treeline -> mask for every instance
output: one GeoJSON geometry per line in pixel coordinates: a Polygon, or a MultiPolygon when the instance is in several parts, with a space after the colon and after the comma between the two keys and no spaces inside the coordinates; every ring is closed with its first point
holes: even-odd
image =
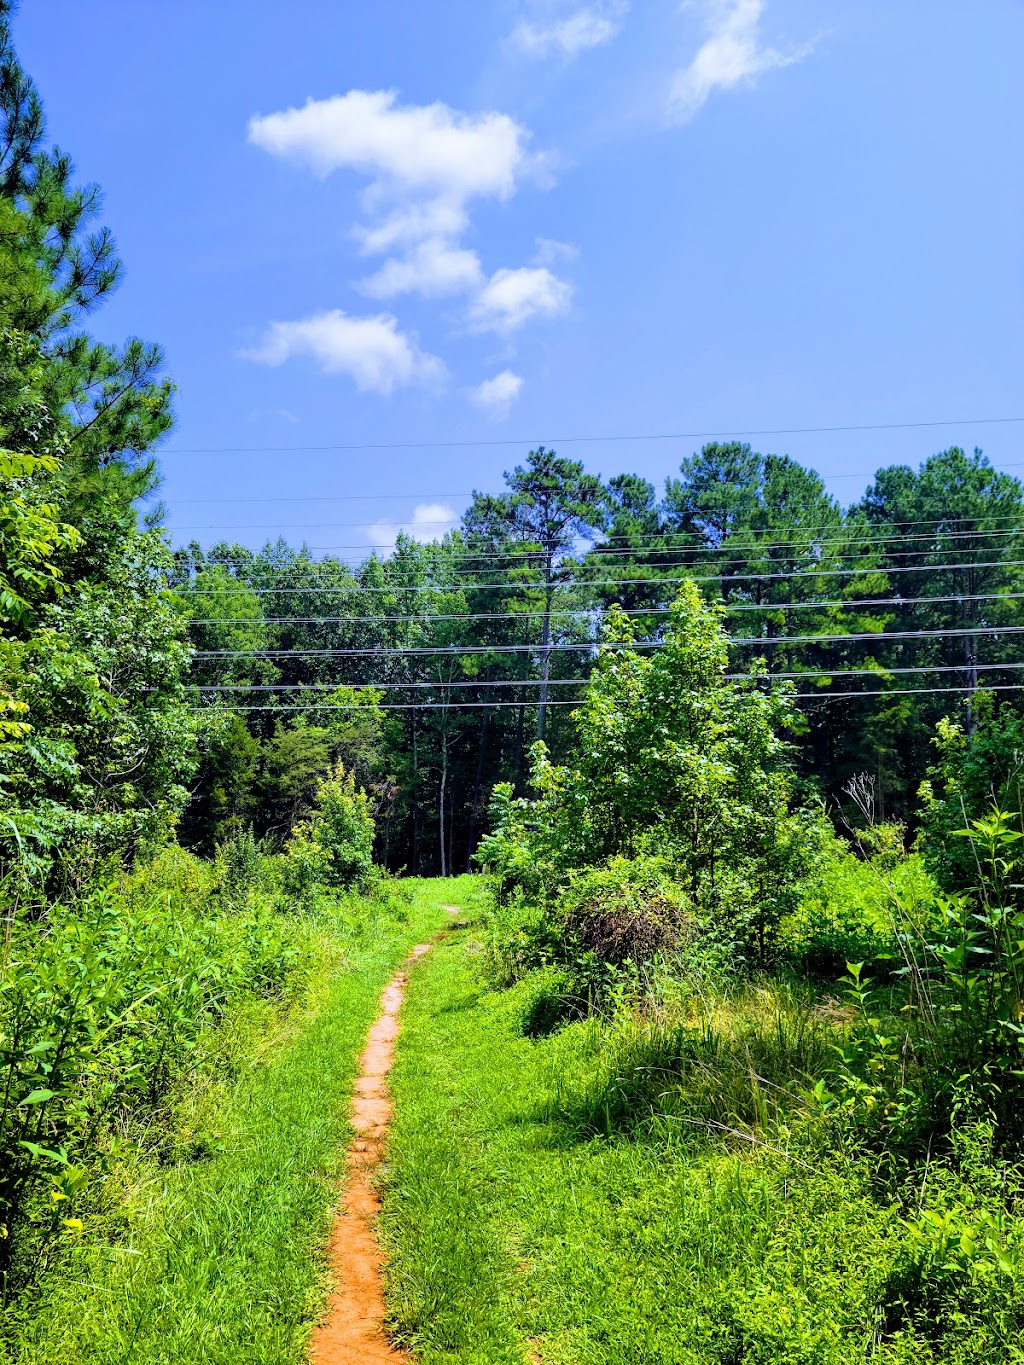
{"type": "Polygon", "coordinates": [[[971,728],[981,687],[998,710],[1015,698],[1024,541],[1024,498],[1019,480],[993,469],[980,450],[947,449],[921,464],[881,469],[862,499],[844,508],[815,473],[786,456],[763,455],[740,443],[714,444],[685,460],[661,493],[636,474],[601,480],[572,460],[540,448],[507,475],[505,493],[475,495],[458,529],[433,544],[400,537],[394,553],[354,563],[277,543],[256,551],[231,543],[177,550],[174,581],[188,608],[199,704],[220,713],[219,728],[207,739],[202,775],[185,819],[186,837],[202,849],[249,823],[264,834],[283,835],[333,761],[344,760],[375,795],[381,860],[420,873],[466,870],[484,831],[487,795],[499,781],[523,791],[532,741],[543,736],[557,761],[575,742],[569,714],[582,697],[612,604],[626,612],[640,648],[661,648],[670,607],[684,576],[724,612],[732,670],[796,683],[798,774],[805,794],[839,804],[853,775],[871,773],[881,816],[910,819],[938,719],[953,713],[971,728]]]}

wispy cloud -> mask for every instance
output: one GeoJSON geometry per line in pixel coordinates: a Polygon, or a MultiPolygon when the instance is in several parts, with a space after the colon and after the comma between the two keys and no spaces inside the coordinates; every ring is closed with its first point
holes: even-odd
{"type": "Polygon", "coordinates": [[[448,505],[439,503],[426,503],[415,506],[411,519],[404,522],[380,521],[367,527],[368,544],[390,552],[394,550],[399,535],[403,534],[419,541],[439,540],[459,523],[458,513],[448,505]]]}
{"type": "Polygon", "coordinates": [[[534,264],[544,266],[551,266],[571,262],[577,259],[579,255],[579,249],[575,245],[546,237],[537,237],[535,240],[537,249],[533,259],[534,264]]]}
{"type": "Polygon", "coordinates": [[[441,238],[431,237],[413,247],[404,258],[390,258],[372,275],[360,281],[359,288],[369,296],[388,299],[403,293],[416,293],[426,297],[438,297],[468,293],[479,287],[483,280],[483,272],[476,252],[453,245],[441,238]]]}
{"type": "Polygon", "coordinates": [[[689,65],[676,74],[669,95],[669,113],[676,121],[687,121],[697,113],[716,89],[730,89],[742,83],[750,82],[764,72],[785,67],[800,61],[811,52],[813,43],[788,52],[762,44],[759,30],[765,7],[765,0],[705,0],[707,37],[689,65]]]}
{"type": "Polygon", "coordinates": [[[301,320],[270,323],[260,343],[242,353],[248,360],[276,367],[297,356],[309,356],[315,360],[323,372],[349,374],[359,390],[388,395],[396,388],[414,384],[431,385],[444,379],[445,368],[440,359],[422,351],[410,335],[399,330],[396,317],[386,313],[369,316],[351,316],[340,310],[331,310],[301,320]]]}
{"type": "Polygon", "coordinates": [[[521,21],[512,32],[509,39],[511,45],[526,56],[541,59],[557,56],[571,60],[584,51],[606,44],[617,35],[628,7],[626,0],[608,0],[608,3],[586,6],[562,17],[542,22],[521,21]]]}
{"type": "Polygon", "coordinates": [[[524,382],[521,376],[507,369],[482,383],[471,391],[470,396],[472,402],[494,420],[501,420],[507,417],[513,404],[519,398],[524,382]]]}
{"type": "Polygon", "coordinates": [[[515,269],[502,269],[495,272],[486,283],[471,304],[470,321],[475,330],[491,330],[503,334],[512,332],[534,317],[553,317],[568,310],[571,299],[571,287],[545,267],[522,267],[515,269]]]}

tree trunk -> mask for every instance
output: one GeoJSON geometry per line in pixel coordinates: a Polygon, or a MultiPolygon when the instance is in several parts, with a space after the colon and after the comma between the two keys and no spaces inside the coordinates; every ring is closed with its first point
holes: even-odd
{"type": "Polygon", "coordinates": [[[448,769],[448,739],[446,725],[442,734],[442,760],[439,801],[441,876],[446,878],[448,874],[446,835],[446,818],[445,803],[448,769]]]}
{"type": "Polygon", "coordinates": [[[545,732],[550,660],[552,650],[551,627],[551,618],[554,590],[552,557],[549,552],[545,566],[545,601],[543,617],[541,652],[541,674],[537,722],[537,738],[543,741],[545,732]]]}
{"type": "Polygon", "coordinates": [[[475,850],[476,837],[479,821],[479,810],[486,743],[490,718],[485,711],[476,758],[472,796],[470,807],[465,871],[468,873],[472,871],[472,856],[475,850]]]}
{"type": "Polygon", "coordinates": [[[416,876],[419,872],[418,860],[419,856],[419,810],[417,721],[416,712],[414,708],[411,713],[412,723],[412,834],[411,863],[412,875],[416,876]]]}

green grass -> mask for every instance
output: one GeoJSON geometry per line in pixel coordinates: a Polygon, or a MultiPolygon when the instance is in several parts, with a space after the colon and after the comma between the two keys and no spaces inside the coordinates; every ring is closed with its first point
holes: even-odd
{"type": "Polygon", "coordinates": [[[224,1054],[226,1082],[179,1093],[176,1104],[177,1143],[162,1165],[133,1143],[110,1144],[110,1171],[86,1221],[81,1240],[41,1278],[38,1293],[6,1324],[4,1365],[287,1365],[304,1360],[310,1326],[327,1293],[323,1251],[337,1194],[336,1182],[350,1134],[346,1108],[359,1053],[378,1008],[381,990],[413,944],[430,936],[449,918],[440,906],[459,892],[457,883],[420,882],[405,918],[381,913],[356,934],[325,931],[318,943],[318,961],[303,994],[286,1013],[250,1002],[207,1043],[224,1054]]]}
{"type": "Polygon", "coordinates": [[[827,1030],[844,1028],[841,1013],[825,1005],[816,1015],[804,992],[780,983],[680,1008],[674,1042],[658,1019],[580,1021],[531,1038],[551,986],[540,973],[503,992],[487,988],[472,925],[447,939],[416,968],[404,1012],[392,1087],[396,1109],[382,1223],[392,1327],[423,1365],[510,1365],[538,1359],[546,1365],[829,1365],[1021,1362],[1024,1355],[1014,1341],[1024,1316],[1020,1288],[961,1276],[917,1254],[898,1207],[875,1190],[867,1163],[826,1136],[800,1092],[828,1059],[827,1030]],[[788,1101],[763,1110],[756,1098],[757,1081],[790,1086],[788,1101]],[[701,1125],[720,1121],[755,1138],[747,1143],[701,1125]]]}

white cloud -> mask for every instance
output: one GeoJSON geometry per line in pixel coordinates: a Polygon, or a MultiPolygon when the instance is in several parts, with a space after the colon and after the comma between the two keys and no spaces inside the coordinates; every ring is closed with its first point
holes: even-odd
{"type": "Polygon", "coordinates": [[[438,540],[458,524],[458,514],[449,505],[437,503],[424,503],[416,506],[410,520],[401,523],[378,521],[367,528],[370,545],[393,551],[399,534],[403,533],[411,538],[422,541],[438,540]]]}
{"type": "Polygon", "coordinates": [[[810,44],[788,53],[760,44],[759,26],[765,7],[765,0],[707,0],[707,37],[690,64],[676,74],[669,94],[669,108],[672,116],[681,122],[691,118],[702,108],[715,88],[730,89],[743,82],[749,82],[762,72],[791,65],[803,59],[811,50],[810,44]]]}
{"type": "Polygon", "coordinates": [[[535,238],[537,248],[533,260],[536,265],[548,266],[576,260],[579,255],[579,250],[575,245],[544,237],[535,238]]]}
{"type": "Polygon", "coordinates": [[[359,225],[352,231],[365,254],[376,254],[431,238],[456,238],[469,226],[469,216],[463,206],[443,200],[436,200],[425,203],[413,203],[392,211],[375,227],[359,225]]]}
{"type": "Polygon", "coordinates": [[[617,35],[629,3],[623,0],[617,3],[610,3],[582,8],[564,18],[543,23],[520,22],[510,36],[509,43],[528,56],[542,59],[557,55],[570,60],[581,52],[607,43],[617,35]]]}
{"type": "Polygon", "coordinates": [[[404,259],[391,258],[373,275],[360,282],[361,291],[375,298],[390,298],[402,293],[414,292],[429,298],[469,292],[482,284],[483,274],[478,256],[475,252],[455,246],[440,238],[431,238],[417,244],[404,259]]]}
{"type": "Polygon", "coordinates": [[[566,312],[571,300],[571,287],[544,267],[521,267],[516,269],[503,268],[495,272],[481,289],[470,305],[470,322],[478,330],[492,330],[508,334],[535,316],[550,317],[566,312]]]}
{"type": "Polygon", "coordinates": [[[259,345],[242,352],[245,357],[258,363],[277,366],[296,356],[311,356],[325,373],[344,373],[351,376],[359,390],[388,395],[397,387],[415,384],[432,384],[441,380],[445,373],[443,363],[436,357],[423,352],[409,335],[400,331],[394,315],[383,313],[373,316],[353,317],[340,310],[331,310],[303,320],[271,323],[259,345]]]}
{"type": "MultiPolygon", "coordinates": [[[[529,152],[530,133],[510,116],[500,112],[464,113],[439,102],[421,106],[401,104],[395,91],[355,91],[251,119],[248,140],[274,155],[295,160],[322,176],[347,168],[369,178],[362,195],[364,221],[352,229],[363,255],[386,258],[356,286],[372,298],[391,299],[410,292],[430,299],[461,295],[467,300],[465,318],[474,330],[513,331],[531,318],[552,316],[567,309],[572,290],[547,267],[567,258],[569,249],[538,238],[541,253],[534,265],[485,273],[477,252],[463,245],[473,200],[508,200],[527,179],[539,177],[545,159],[529,152]]],[[[261,344],[247,353],[250,359],[273,365],[300,353],[314,358],[325,371],[350,373],[359,388],[388,394],[401,385],[435,381],[445,370],[439,358],[423,353],[389,312],[360,319],[335,310],[300,321],[271,323],[261,344]]],[[[619,13],[619,0],[609,0],[602,12],[619,13]]]]}
{"type": "Polygon", "coordinates": [[[471,391],[470,397],[472,402],[495,420],[500,420],[507,417],[512,405],[519,397],[523,384],[522,377],[507,369],[482,383],[471,391]]]}
{"type": "Polygon", "coordinates": [[[384,191],[390,184],[461,203],[474,196],[508,198],[527,166],[526,131],[509,116],[494,111],[474,116],[462,114],[439,102],[424,106],[398,106],[396,91],[351,91],[343,96],[308,101],[305,106],[251,119],[249,126],[249,140],[271,153],[303,161],[321,176],[343,167],[364,171],[375,178],[377,188],[384,191]]]}

